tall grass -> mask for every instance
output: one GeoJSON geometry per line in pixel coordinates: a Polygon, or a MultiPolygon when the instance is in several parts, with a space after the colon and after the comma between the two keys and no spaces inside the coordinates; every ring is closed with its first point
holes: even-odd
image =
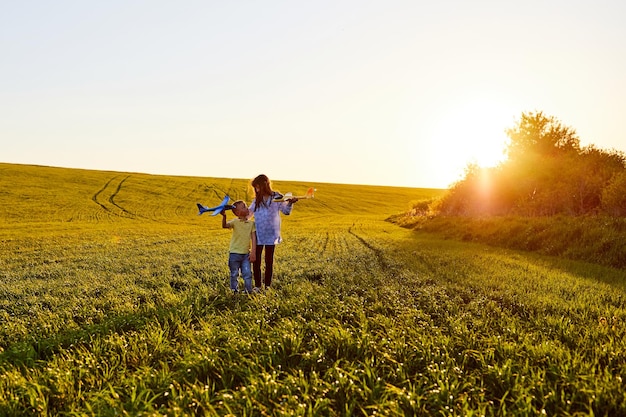
{"type": "Polygon", "coordinates": [[[492,245],[595,263],[622,269],[626,268],[626,219],[603,216],[588,216],[580,217],[564,216],[540,217],[485,217],[481,218],[413,215],[409,213],[390,215],[390,220],[407,228],[436,233],[442,237],[484,243],[492,245]]]}
{"type": "MultiPolygon", "coordinates": [[[[283,218],[285,242],[277,249],[274,290],[255,297],[230,295],[225,253],[230,235],[219,228],[218,219],[195,215],[195,199],[218,198],[231,184],[228,180],[130,175],[111,199],[125,210],[107,212],[91,198],[115,173],[86,172],[94,178],[93,186],[69,201],[71,209],[31,217],[23,224],[16,220],[1,231],[0,322],[0,415],[243,415],[339,415],[620,415],[626,413],[622,376],[626,370],[624,272],[617,269],[436,237],[403,229],[383,220],[406,209],[403,202],[427,197],[428,190],[319,185],[315,200],[298,202],[291,217],[283,218]],[[76,221],[67,221],[71,210],[89,214],[76,221]],[[382,202],[371,196],[384,195],[382,202]]],[[[282,191],[297,191],[303,184],[279,183],[282,191]]],[[[59,176],[62,194],[74,171],[59,176]]],[[[15,169],[49,170],[45,168],[10,166],[15,169]]]]}

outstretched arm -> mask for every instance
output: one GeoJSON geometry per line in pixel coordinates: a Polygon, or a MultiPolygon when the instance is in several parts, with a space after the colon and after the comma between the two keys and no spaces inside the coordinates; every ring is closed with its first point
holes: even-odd
{"type": "Polygon", "coordinates": [[[224,209],[220,214],[222,215],[222,228],[229,228],[229,227],[226,220],[226,214],[224,209]]]}
{"type": "Polygon", "coordinates": [[[286,215],[290,215],[291,213],[293,204],[299,200],[296,198],[292,198],[294,199],[291,199],[287,202],[282,202],[281,205],[281,212],[286,215]]]}

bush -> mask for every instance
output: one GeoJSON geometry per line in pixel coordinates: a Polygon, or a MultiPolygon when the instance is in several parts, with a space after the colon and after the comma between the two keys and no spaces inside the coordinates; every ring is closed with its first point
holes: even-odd
{"type": "MultiPolygon", "coordinates": [[[[508,159],[496,167],[484,168],[470,164],[466,170],[465,177],[452,186],[437,204],[433,205],[433,210],[442,215],[463,216],[487,216],[518,215],[529,216],[578,215],[596,214],[600,211],[603,191],[617,174],[625,171],[626,157],[622,152],[601,150],[592,145],[581,149],[575,130],[562,126],[555,118],[546,116],[541,113],[523,113],[518,125],[506,132],[511,140],[507,153],[508,159]]],[[[622,217],[626,211],[625,180],[614,181],[614,189],[607,193],[605,205],[608,213],[618,213],[622,217]]]]}
{"type": "Polygon", "coordinates": [[[614,176],[611,182],[604,190],[602,194],[602,210],[606,213],[612,216],[626,217],[626,171],[623,171],[614,176]]]}
{"type": "Polygon", "coordinates": [[[489,245],[532,252],[598,264],[622,269],[626,267],[626,219],[602,216],[569,216],[560,215],[548,217],[502,216],[476,218],[464,216],[415,217],[412,221],[407,218],[389,218],[388,220],[406,228],[415,229],[436,234],[446,238],[484,243],[489,245]]]}

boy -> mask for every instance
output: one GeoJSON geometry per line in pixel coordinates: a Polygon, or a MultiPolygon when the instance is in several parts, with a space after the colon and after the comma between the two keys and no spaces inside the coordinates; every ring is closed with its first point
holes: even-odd
{"type": "Polygon", "coordinates": [[[252,293],[252,279],[251,262],[255,262],[256,252],[256,233],[255,222],[248,219],[249,213],[249,209],[244,201],[238,199],[233,205],[232,211],[237,217],[237,218],[227,222],[225,210],[221,212],[222,218],[222,228],[233,229],[229,250],[230,287],[234,294],[238,292],[238,281],[240,270],[244,281],[246,293],[252,293]]]}

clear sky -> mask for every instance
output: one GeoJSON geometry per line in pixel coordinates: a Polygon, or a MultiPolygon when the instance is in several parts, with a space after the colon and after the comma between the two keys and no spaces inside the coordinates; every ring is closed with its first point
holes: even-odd
{"type": "Polygon", "coordinates": [[[523,111],[542,111],[577,131],[583,145],[593,144],[602,149],[626,150],[626,4],[623,0],[433,1],[404,0],[166,1],[161,0],[87,1],[0,0],[0,162],[20,163],[172,175],[248,178],[264,173],[274,180],[388,185],[444,188],[461,177],[469,161],[487,164],[500,157],[506,141],[504,130],[513,126],[523,111]]]}

